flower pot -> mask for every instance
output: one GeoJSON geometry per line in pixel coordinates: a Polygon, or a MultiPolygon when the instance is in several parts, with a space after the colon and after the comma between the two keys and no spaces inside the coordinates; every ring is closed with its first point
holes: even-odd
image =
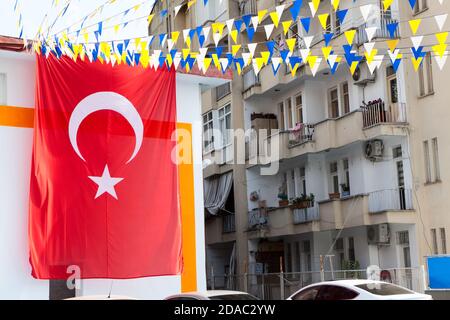
{"type": "Polygon", "coordinates": [[[311,201],[309,200],[304,200],[306,201],[301,201],[296,203],[292,205],[292,208],[297,209],[305,209],[311,207],[311,201]]]}
{"type": "Polygon", "coordinates": [[[289,205],[289,200],[279,200],[279,205],[280,207],[284,207],[289,205]]]}
{"type": "Polygon", "coordinates": [[[332,199],[339,199],[340,197],[340,193],[338,192],[336,193],[329,193],[329,198],[332,199]]]}

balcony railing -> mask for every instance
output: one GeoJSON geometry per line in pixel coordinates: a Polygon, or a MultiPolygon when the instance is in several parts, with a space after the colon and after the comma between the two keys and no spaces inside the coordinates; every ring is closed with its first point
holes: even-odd
{"type": "Polygon", "coordinates": [[[230,233],[235,232],[235,215],[233,214],[229,214],[231,215],[227,215],[223,216],[222,220],[223,222],[222,232],[225,233],[230,233]]]}
{"type": "Polygon", "coordinates": [[[258,208],[250,211],[249,214],[248,229],[257,229],[266,226],[268,222],[268,217],[267,210],[264,208],[258,208]]]}
{"type": "Polygon", "coordinates": [[[316,221],[320,219],[319,214],[319,206],[317,203],[311,207],[302,209],[293,209],[293,220],[294,224],[299,224],[314,221],[316,221]]]}
{"type": "Polygon", "coordinates": [[[257,8],[257,1],[255,0],[251,0],[243,2],[240,3],[241,9],[241,14],[244,15],[249,15],[249,14],[253,15],[257,14],[258,9],[257,8]]]}
{"type": "Polygon", "coordinates": [[[217,87],[216,88],[216,100],[218,101],[220,100],[231,93],[231,87],[230,83],[226,83],[217,87]]]}
{"type": "Polygon", "coordinates": [[[288,130],[287,132],[289,135],[288,144],[289,142],[289,147],[292,147],[303,143],[312,141],[313,139],[314,132],[315,128],[313,124],[299,124],[296,128],[288,130]]]}
{"type": "MultiPolygon", "coordinates": [[[[398,22],[398,20],[394,19],[389,15],[382,14],[380,18],[375,25],[369,25],[365,23],[361,25],[357,28],[357,44],[360,45],[364,43],[368,42],[368,36],[367,38],[366,28],[376,26],[377,28],[376,32],[374,36],[374,39],[378,38],[385,39],[391,38],[387,27],[389,24],[398,22]]],[[[394,38],[400,38],[399,28],[397,28],[394,33],[394,38]]]]}
{"type": "Polygon", "coordinates": [[[361,107],[363,114],[363,127],[365,128],[382,123],[404,123],[407,121],[406,112],[406,103],[398,103],[392,104],[387,107],[383,101],[380,101],[361,107]]]}
{"type": "Polygon", "coordinates": [[[252,88],[252,87],[259,86],[260,84],[260,79],[259,74],[257,75],[256,76],[254,72],[252,68],[251,70],[243,74],[243,90],[244,92],[252,88]]]}
{"type": "Polygon", "coordinates": [[[369,212],[373,213],[375,212],[379,212],[395,210],[413,210],[412,189],[399,188],[397,189],[393,189],[376,191],[369,194],[369,212]]]}

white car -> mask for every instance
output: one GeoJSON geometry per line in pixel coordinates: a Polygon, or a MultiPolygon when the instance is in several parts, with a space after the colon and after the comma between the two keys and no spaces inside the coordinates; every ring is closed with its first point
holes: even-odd
{"type": "Polygon", "coordinates": [[[104,295],[94,295],[92,296],[81,296],[72,298],[64,299],[67,300],[108,300],[112,301],[117,300],[136,300],[136,299],[129,297],[125,296],[111,295],[110,296],[104,295]]]}
{"type": "Polygon", "coordinates": [[[330,281],[317,283],[304,287],[289,297],[287,300],[432,300],[431,295],[420,294],[400,286],[380,281],[368,280],[340,280],[336,281],[330,281]]]}
{"type": "Polygon", "coordinates": [[[210,291],[196,292],[190,292],[173,295],[166,298],[163,300],[259,300],[254,296],[244,292],[235,291],[219,290],[208,290],[210,291]]]}

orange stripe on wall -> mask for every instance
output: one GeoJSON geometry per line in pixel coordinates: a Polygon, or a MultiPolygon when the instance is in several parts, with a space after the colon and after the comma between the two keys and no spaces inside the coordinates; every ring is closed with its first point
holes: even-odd
{"type": "MultiPolygon", "coordinates": [[[[197,277],[196,260],[197,254],[196,250],[195,223],[194,182],[194,174],[193,163],[192,158],[189,164],[179,164],[178,168],[179,172],[179,189],[183,191],[180,194],[180,202],[182,221],[182,250],[184,266],[181,278],[181,286],[182,292],[197,291],[197,277]]],[[[26,108],[6,106],[0,106],[0,126],[20,127],[27,128],[33,128],[34,124],[34,108],[26,108]]],[[[177,128],[190,132],[192,138],[192,125],[187,123],[177,123],[177,128]]]]}
{"type": "Polygon", "coordinates": [[[28,128],[32,128],[34,124],[34,108],[28,108],[5,106],[0,106],[0,126],[7,126],[28,128]]]}
{"type": "MultiPolygon", "coordinates": [[[[180,180],[179,184],[180,194],[180,202],[182,221],[182,236],[183,270],[181,280],[181,286],[182,292],[197,291],[197,279],[196,258],[197,254],[196,249],[195,209],[194,196],[194,174],[192,153],[190,149],[190,159],[189,163],[180,163],[178,166],[180,180]]],[[[189,132],[191,138],[192,136],[192,125],[185,123],[178,123],[177,128],[189,132]]],[[[190,146],[192,146],[192,139],[190,142],[190,146]]],[[[178,134],[178,140],[180,137],[178,134]]]]}

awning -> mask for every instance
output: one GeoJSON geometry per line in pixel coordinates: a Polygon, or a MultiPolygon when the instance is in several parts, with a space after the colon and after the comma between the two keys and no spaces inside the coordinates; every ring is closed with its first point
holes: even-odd
{"type": "Polygon", "coordinates": [[[204,205],[206,210],[212,215],[217,215],[221,209],[223,209],[227,201],[232,186],[233,180],[233,176],[232,172],[230,172],[214,178],[205,179],[204,184],[204,205]]]}

